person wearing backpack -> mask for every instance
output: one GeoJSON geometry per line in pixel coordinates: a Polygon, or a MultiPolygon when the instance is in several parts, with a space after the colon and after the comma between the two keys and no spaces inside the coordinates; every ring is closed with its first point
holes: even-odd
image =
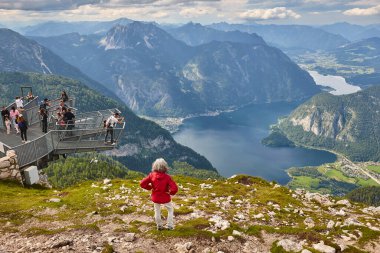
{"type": "Polygon", "coordinates": [[[152,190],[151,199],[153,201],[155,214],[155,221],[157,226],[157,230],[163,230],[163,226],[161,218],[161,205],[165,206],[168,212],[167,223],[167,229],[172,230],[174,229],[174,209],[171,200],[171,196],[175,195],[178,191],[177,185],[173,179],[167,174],[169,168],[167,162],[162,158],[158,158],[152,165],[152,172],[145,178],[140,182],[140,186],[144,189],[148,190],[152,190]]]}

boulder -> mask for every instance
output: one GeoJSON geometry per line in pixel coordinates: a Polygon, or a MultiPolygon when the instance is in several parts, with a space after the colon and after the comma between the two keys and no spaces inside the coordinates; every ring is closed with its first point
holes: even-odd
{"type": "Polygon", "coordinates": [[[345,199],[341,200],[340,200],[335,203],[338,205],[344,205],[348,207],[351,207],[352,206],[349,200],[345,199]]]}
{"type": "Polygon", "coordinates": [[[289,239],[284,239],[277,242],[277,246],[281,246],[283,248],[287,251],[300,252],[303,248],[304,241],[299,242],[296,242],[289,239]]]}
{"type": "Polygon", "coordinates": [[[350,225],[359,226],[363,226],[365,225],[356,219],[354,218],[347,218],[344,222],[343,226],[352,226],[350,225]]]}
{"type": "Polygon", "coordinates": [[[7,160],[2,160],[4,161],[0,161],[0,169],[7,168],[9,168],[11,165],[9,161],[7,160]]]}
{"type": "Polygon", "coordinates": [[[215,223],[214,227],[215,226],[218,229],[224,230],[230,227],[230,225],[229,221],[225,220],[222,219],[222,217],[215,215],[208,220],[215,223]]]}
{"type": "Polygon", "coordinates": [[[187,242],[183,244],[178,243],[174,245],[175,248],[178,253],[188,253],[193,247],[193,246],[192,242],[187,242]]]}
{"type": "Polygon", "coordinates": [[[61,202],[61,199],[57,198],[52,198],[48,200],[48,202],[52,202],[57,203],[61,202]]]}
{"type": "Polygon", "coordinates": [[[62,241],[61,241],[51,246],[51,248],[55,249],[60,248],[66,246],[71,246],[73,245],[73,241],[71,240],[64,240],[62,241]]]}
{"type": "Polygon", "coordinates": [[[127,233],[125,236],[124,240],[127,242],[133,242],[135,239],[135,233],[127,233]]]}
{"type": "Polygon", "coordinates": [[[311,217],[307,217],[304,221],[304,224],[309,228],[313,228],[315,225],[315,223],[311,217]]]}
{"type": "Polygon", "coordinates": [[[334,221],[330,220],[327,225],[327,228],[330,229],[334,227],[335,223],[334,221]]]}
{"type": "Polygon", "coordinates": [[[336,252],[335,248],[331,247],[332,246],[325,245],[323,241],[321,241],[317,244],[313,244],[313,248],[323,253],[334,253],[336,252]]]}

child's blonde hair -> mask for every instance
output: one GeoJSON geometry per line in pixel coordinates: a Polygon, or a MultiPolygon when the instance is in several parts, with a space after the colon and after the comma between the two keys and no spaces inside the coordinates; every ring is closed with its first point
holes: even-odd
{"type": "Polygon", "coordinates": [[[167,171],[169,168],[167,163],[163,158],[159,158],[155,160],[152,165],[152,169],[153,173],[154,171],[163,172],[167,172],[167,171]]]}

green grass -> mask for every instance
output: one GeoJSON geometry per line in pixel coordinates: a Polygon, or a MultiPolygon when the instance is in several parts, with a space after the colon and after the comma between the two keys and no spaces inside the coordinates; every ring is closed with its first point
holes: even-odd
{"type": "Polygon", "coordinates": [[[305,176],[295,176],[289,184],[290,186],[291,184],[291,188],[303,188],[308,189],[317,188],[320,181],[318,178],[313,178],[305,176]]]}
{"type": "Polygon", "coordinates": [[[375,172],[380,174],[380,166],[379,166],[369,165],[371,166],[367,166],[367,170],[368,169],[375,172]]]}
{"type": "Polygon", "coordinates": [[[378,186],[380,185],[373,180],[374,179],[365,180],[361,178],[358,178],[357,183],[359,185],[364,187],[367,186],[378,186]]]}
{"type": "Polygon", "coordinates": [[[356,180],[354,178],[350,178],[344,175],[342,172],[335,169],[327,169],[325,175],[326,176],[330,178],[334,179],[338,181],[341,181],[349,183],[355,183],[356,180]]]}
{"type": "Polygon", "coordinates": [[[181,224],[176,225],[175,229],[173,230],[166,230],[158,231],[154,228],[155,229],[151,230],[151,234],[155,236],[159,239],[164,239],[168,237],[193,237],[206,238],[210,238],[215,235],[208,231],[202,230],[209,227],[211,223],[207,220],[203,218],[197,218],[199,219],[189,220],[181,224]]]}

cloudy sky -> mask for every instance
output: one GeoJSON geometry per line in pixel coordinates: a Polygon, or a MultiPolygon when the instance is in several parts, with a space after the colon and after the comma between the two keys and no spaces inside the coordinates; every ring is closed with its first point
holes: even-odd
{"type": "Polygon", "coordinates": [[[311,24],[315,25],[345,21],[358,24],[380,23],[380,0],[291,0],[287,1],[279,0],[200,0],[196,1],[190,0],[0,0],[0,23],[15,26],[51,20],[79,21],[84,20],[111,20],[124,17],[136,20],[151,21],[162,23],[185,23],[191,21],[205,24],[223,21],[236,23],[251,22],[286,24],[311,24]]]}

